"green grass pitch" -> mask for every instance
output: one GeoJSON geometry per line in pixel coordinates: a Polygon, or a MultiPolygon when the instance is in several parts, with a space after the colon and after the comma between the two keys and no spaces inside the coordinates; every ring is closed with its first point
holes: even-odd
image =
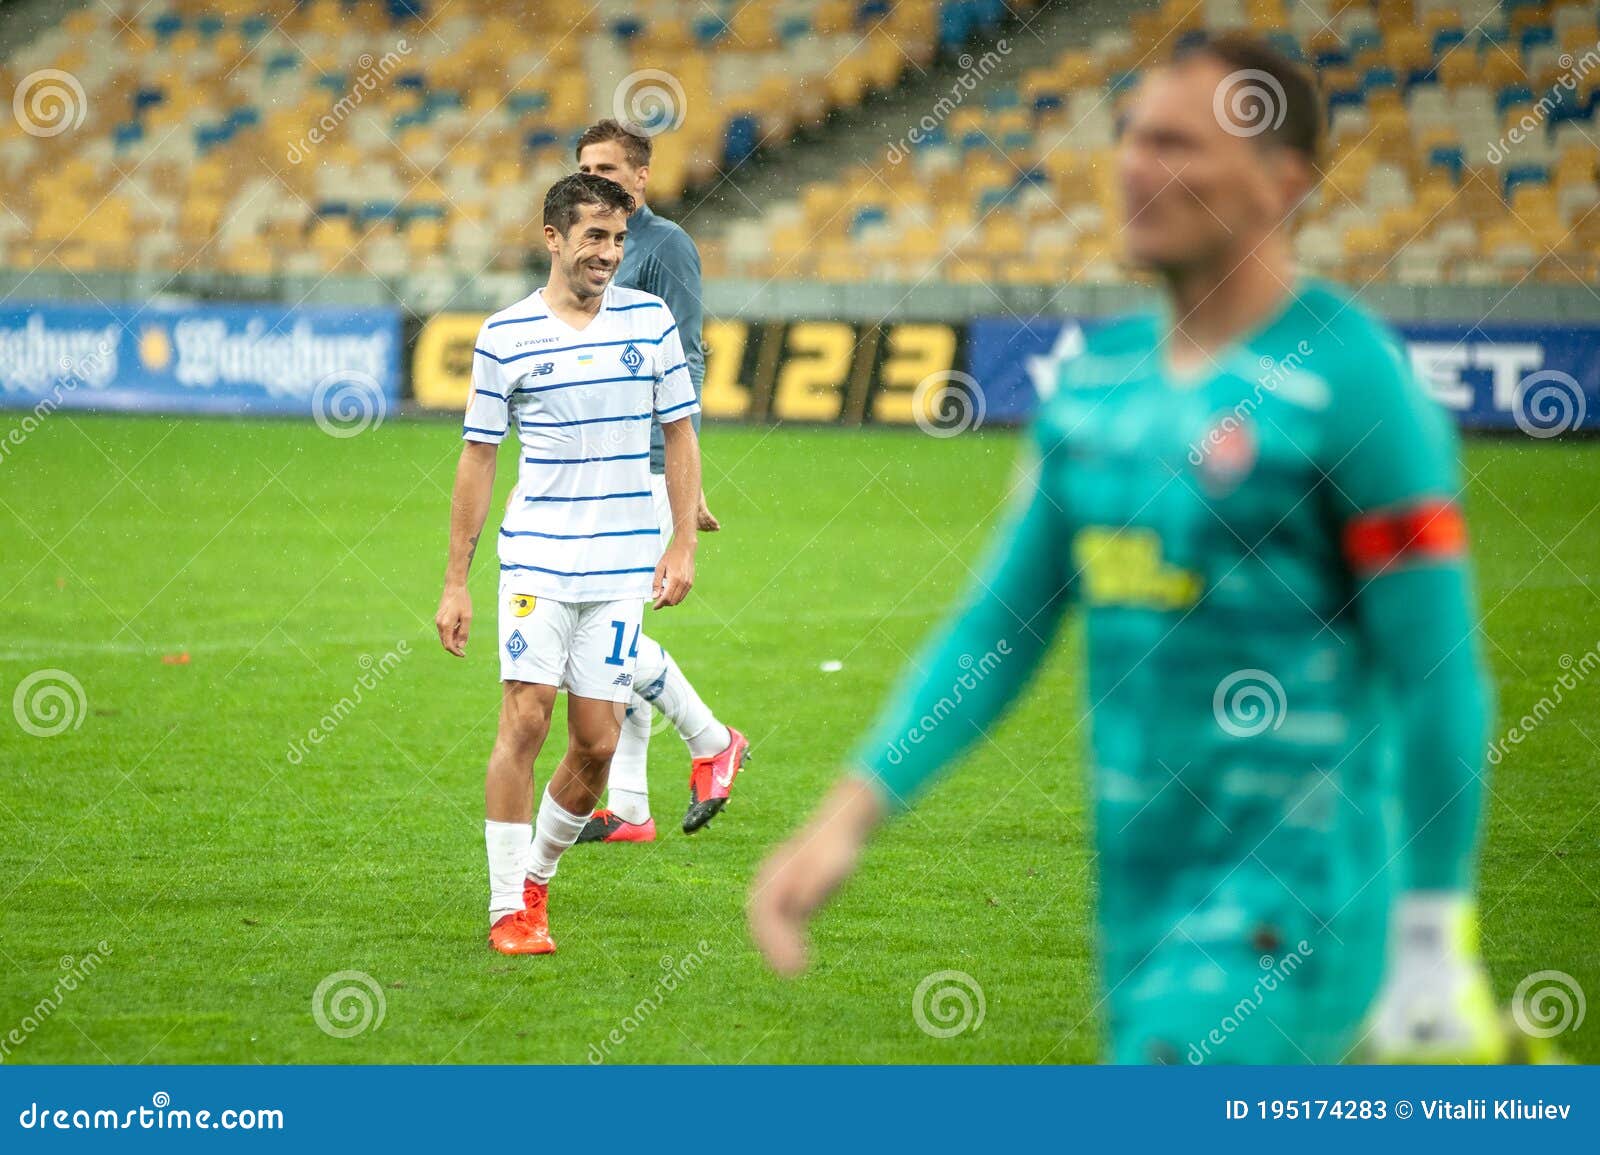
{"type": "MultiPolygon", "coordinates": [[[[480,558],[472,581],[478,618],[466,662],[447,657],[433,636],[457,433],[449,422],[395,420],[344,441],[305,423],[74,416],[56,413],[0,464],[0,1056],[7,1062],[981,1062],[1092,1061],[1099,1049],[1089,846],[1075,643],[1062,644],[1026,701],[964,767],[872,846],[860,877],[819,923],[813,973],[790,984],[765,973],[743,933],[743,897],[756,863],[811,805],[916,643],[967,581],[1013,467],[1017,439],[999,431],[941,440],[911,433],[717,427],[706,431],[707,489],[725,532],[704,538],[691,602],[646,619],[722,716],[752,736],[756,756],[723,817],[693,839],[676,832],[686,799],[687,755],[669,732],[651,747],[657,844],[572,850],[553,889],[554,958],[506,960],[486,950],[481,782],[498,701],[493,554],[480,558]],[[954,1038],[931,1038],[911,1013],[917,983],[943,969],[967,972],[984,991],[983,1024],[954,1038]],[[57,737],[28,735],[11,712],[15,687],[40,669],[63,669],[82,685],[86,709],[57,737]],[[318,1027],[312,995],[330,974],[367,974],[381,993],[382,1019],[346,1039],[318,1027]],[[306,735],[366,678],[361,702],[313,746],[306,735]],[[94,972],[62,987],[92,954],[94,972]]],[[[1593,443],[1469,442],[1467,497],[1503,731],[1600,640],[1600,452],[1593,443]]],[[[1503,1002],[1527,974],[1557,969],[1600,997],[1600,674],[1578,686],[1494,771],[1484,858],[1484,946],[1503,1002]]],[[[1600,1007],[1558,1041],[1572,1057],[1600,1061],[1600,1007]]]]}

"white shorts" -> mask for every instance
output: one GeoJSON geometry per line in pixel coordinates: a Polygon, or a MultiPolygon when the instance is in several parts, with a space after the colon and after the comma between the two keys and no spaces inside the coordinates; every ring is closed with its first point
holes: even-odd
{"type": "Polygon", "coordinates": [[[499,634],[502,681],[516,681],[555,686],[579,697],[616,702],[630,700],[644,603],[638,599],[585,603],[566,603],[517,593],[514,577],[503,573],[500,584],[499,634]]]}
{"type": "Polygon", "coordinates": [[[663,555],[671,539],[673,530],[673,522],[670,503],[664,475],[651,473],[650,480],[653,508],[660,533],[658,540],[659,552],[663,555]]]}

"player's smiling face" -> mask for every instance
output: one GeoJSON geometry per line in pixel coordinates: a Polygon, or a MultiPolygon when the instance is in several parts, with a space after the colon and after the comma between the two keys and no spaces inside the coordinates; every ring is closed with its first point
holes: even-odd
{"type": "Polygon", "coordinates": [[[1214,98],[1229,72],[1221,63],[1202,57],[1156,70],[1144,81],[1128,107],[1118,151],[1118,173],[1124,218],[1123,237],[1129,259],[1137,266],[1159,271],[1237,260],[1256,247],[1288,210],[1275,172],[1274,149],[1252,137],[1228,130],[1215,112],[1214,98]]]}
{"type": "Polygon", "coordinates": [[[547,226],[545,232],[552,263],[573,292],[582,297],[601,295],[611,280],[621,261],[627,230],[627,217],[619,210],[592,204],[579,205],[579,218],[564,235],[547,226]]]}
{"type": "Polygon", "coordinates": [[[619,184],[639,201],[643,199],[649,168],[645,166],[636,168],[629,162],[626,151],[619,141],[609,140],[586,145],[578,157],[579,172],[605,177],[619,184]]]}

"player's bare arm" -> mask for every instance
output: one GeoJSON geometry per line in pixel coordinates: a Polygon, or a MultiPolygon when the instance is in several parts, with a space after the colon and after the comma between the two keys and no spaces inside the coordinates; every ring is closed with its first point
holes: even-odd
{"type": "Polygon", "coordinates": [[[666,482],[673,523],[672,541],[657,566],[654,579],[653,608],[659,609],[681,603],[690,591],[694,580],[694,556],[698,542],[701,483],[701,465],[698,441],[691,420],[685,419],[661,424],[666,456],[666,482]]]}
{"type": "Polygon", "coordinates": [[[460,456],[452,494],[449,550],[443,591],[435,623],[442,646],[455,656],[464,657],[472,616],[471,600],[467,587],[467,578],[487,516],[495,476],[497,444],[465,442],[460,456]]]}

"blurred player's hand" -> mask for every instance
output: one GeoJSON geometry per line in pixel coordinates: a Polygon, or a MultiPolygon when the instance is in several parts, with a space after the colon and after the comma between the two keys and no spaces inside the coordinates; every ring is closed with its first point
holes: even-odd
{"type": "Polygon", "coordinates": [[[657,609],[680,604],[692,588],[695,572],[693,548],[675,540],[667,548],[656,568],[653,584],[653,608],[657,609]]]}
{"type": "Polygon", "coordinates": [[[793,977],[807,968],[807,929],[812,916],[854,871],[863,845],[884,814],[883,804],[875,788],[859,778],[851,777],[841,781],[825,799],[809,823],[770,855],[757,875],[746,908],[751,935],[769,965],[780,974],[793,977]]]}
{"type": "Polygon", "coordinates": [[[472,615],[471,599],[467,589],[463,587],[446,587],[442,596],[435,623],[442,646],[455,656],[464,657],[472,615]]]}
{"type": "Polygon", "coordinates": [[[720,530],[720,522],[709,510],[705,495],[702,490],[699,500],[697,515],[697,521],[698,529],[703,532],[715,532],[720,530]]]}
{"type": "Polygon", "coordinates": [[[1377,1002],[1367,1042],[1370,1060],[1381,1063],[1498,1063],[1506,1060],[1509,1040],[1493,1002],[1492,990],[1478,954],[1475,910],[1469,897],[1462,895],[1417,892],[1399,898],[1391,930],[1388,972],[1377,1002]]]}

